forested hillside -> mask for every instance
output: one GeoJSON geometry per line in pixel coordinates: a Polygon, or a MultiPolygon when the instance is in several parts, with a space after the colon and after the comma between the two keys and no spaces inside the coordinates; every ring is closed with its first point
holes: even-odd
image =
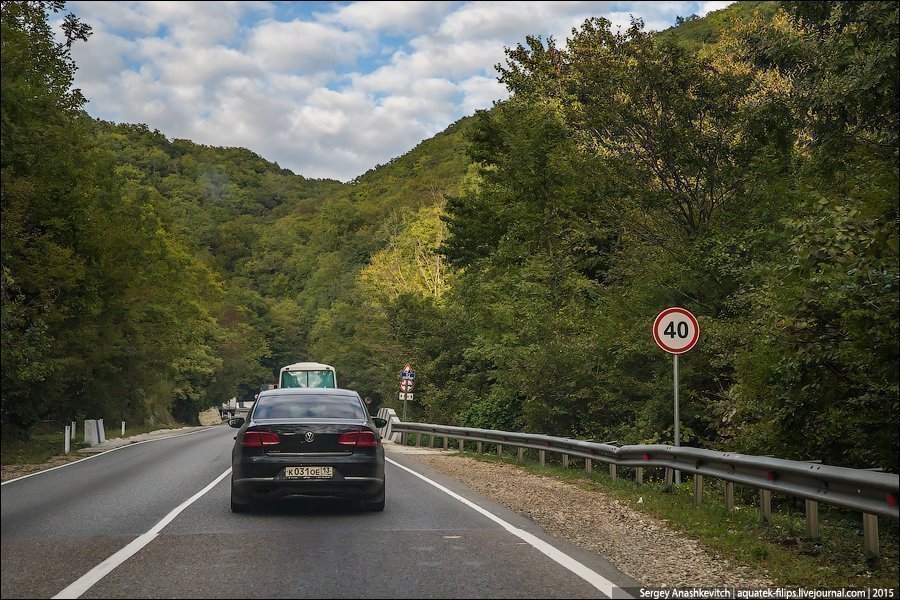
{"type": "MultiPolygon", "coordinates": [[[[387,290],[382,278],[399,277],[395,292],[425,293],[425,286],[444,287],[439,273],[436,283],[406,272],[417,260],[415,246],[442,228],[438,216],[445,195],[457,192],[468,168],[461,122],[403,156],[370,171],[347,184],[325,180],[309,180],[271,164],[247,150],[202,147],[185,140],[167,141],[163,135],[139,126],[93,123],[97,143],[116,155],[121,176],[155,196],[169,214],[168,230],[174,231],[200,263],[220,277],[225,309],[218,322],[242,331],[232,346],[220,349],[233,363],[215,378],[209,393],[226,399],[232,395],[249,398],[273,381],[280,366],[324,353],[337,358],[349,342],[329,323],[350,305],[359,306],[364,297],[387,290]],[[336,355],[313,345],[334,339],[336,355]],[[415,240],[405,233],[410,228],[416,229],[415,240]]],[[[369,381],[379,376],[378,370],[365,369],[364,361],[351,361],[342,355],[338,361],[340,384],[378,394],[377,387],[369,381]]],[[[429,242],[427,260],[441,262],[434,254],[439,238],[429,242]]],[[[362,350],[374,341],[371,336],[359,341],[362,350]]]]}
{"type": "MultiPolygon", "coordinates": [[[[588,21],[565,43],[529,38],[509,51],[499,73],[511,100],[459,122],[410,152],[347,183],[303,178],[244,149],[207,147],[168,138],[148,126],[98,122],[82,112],[67,43],[54,43],[43,11],[61,9],[61,3],[3,3],[2,262],[2,420],[4,433],[25,434],[37,419],[101,416],[150,420],[170,414],[190,422],[198,411],[234,396],[249,397],[272,381],[277,367],[303,359],[334,364],[341,384],[395,407],[398,370],[409,361],[417,372],[412,416],[418,420],[630,442],[667,442],[672,440],[672,360],[655,346],[649,332],[653,317],[666,306],[683,305],[699,317],[703,331],[699,345],[682,359],[682,442],[693,445],[896,470],[898,405],[898,297],[897,6],[889,2],[741,3],[702,19],[687,18],[663,34],[646,34],[639,23],[619,33],[601,18],[588,21]]],[[[69,40],[82,44],[90,32],[72,17],[69,40]]]]}

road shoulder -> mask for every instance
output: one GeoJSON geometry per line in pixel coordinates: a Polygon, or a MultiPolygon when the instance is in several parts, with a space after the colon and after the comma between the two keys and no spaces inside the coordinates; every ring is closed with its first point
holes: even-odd
{"type": "Polygon", "coordinates": [[[640,512],[598,491],[584,489],[552,477],[533,474],[513,465],[483,462],[450,452],[392,445],[392,449],[460,482],[493,501],[533,521],[551,535],[598,554],[624,573],[649,587],[712,587],[759,588],[773,585],[771,580],[755,575],[744,567],[713,555],[698,542],[672,529],[663,521],[640,512]]]}

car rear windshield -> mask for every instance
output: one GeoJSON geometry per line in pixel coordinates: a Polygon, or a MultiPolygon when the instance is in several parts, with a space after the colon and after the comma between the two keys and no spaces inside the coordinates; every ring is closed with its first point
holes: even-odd
{"type": "Polygon", "coordinates": [[[367,419],[367,414],[363,409],[359,399],[354,396],[345,396],[310,394],[302,395],[282,395],[259,398],[253,415],[253,419],[308,418],[337,419],[367,419]]]}

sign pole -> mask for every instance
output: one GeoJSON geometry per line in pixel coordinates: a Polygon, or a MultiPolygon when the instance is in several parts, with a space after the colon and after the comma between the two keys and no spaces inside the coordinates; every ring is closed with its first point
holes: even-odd
{"type": "Polygon", "coordinates": [[[413,382],[415,374],[410,364],[408,362],[402,370],[400,376],[400,388],[401,392],[400,396],[403,400],[403,413],[402,420],[407,422],[407,401],[412,399],[413,382]]]}
{"type": "MultiPolygon", "coordinates": [[[[679,354],[673,354],[674,376],[674,444],[676,447],[680,446],[680,429],[679,424],[680,420],[679,415],[679,354]]],[[[674,471],[676,485],[681,483],[681,477],[679,469],[674,471]]]]}
{"type": "MultiPolygon", "coordinates": [[[[673,355],[674,405],[674,445],[677,449],[680,445],[679,383],[679,355],[692,349],[696,344],[700,335],[700,326],[696,317],[687,310],[680,307],[672,307],[662,311],[656,318],[651,331],[658,346],[665,351],[673,355]]],[[[679,470],[674,470],[674,479],[676,484],[681,484],[681,474],[679,470]]]]}

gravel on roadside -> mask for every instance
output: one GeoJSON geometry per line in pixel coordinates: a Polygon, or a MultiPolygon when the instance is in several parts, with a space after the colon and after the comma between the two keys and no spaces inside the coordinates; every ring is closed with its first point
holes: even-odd
{"type": "Polygon", "coordinates": [[[23,464],[3,465],[0,468],[0,481],[6,481],[71,462],[84,459],[84,455],[73,453],[68,455],[62,455],[51,457],[47,462],[38,464],[23,464]]]}
{"type": "Polygon", "coordinates": [[[741,588],[769,587],[775,585],[767,578],[754,575],[745,567],[714,556],[698,542],[669,528],[664,521],[642,513],[599,491],[590,491],[551,477],[532,474],[516,466],[499,463],[488,463],[448,453],[421,453],[413,457],[444,474],[453,477],[477,492],[534,521],[550,534],[597,553],[611,562],[624,573],[649,587],[714,587],[725,586],[741,588]]]}

